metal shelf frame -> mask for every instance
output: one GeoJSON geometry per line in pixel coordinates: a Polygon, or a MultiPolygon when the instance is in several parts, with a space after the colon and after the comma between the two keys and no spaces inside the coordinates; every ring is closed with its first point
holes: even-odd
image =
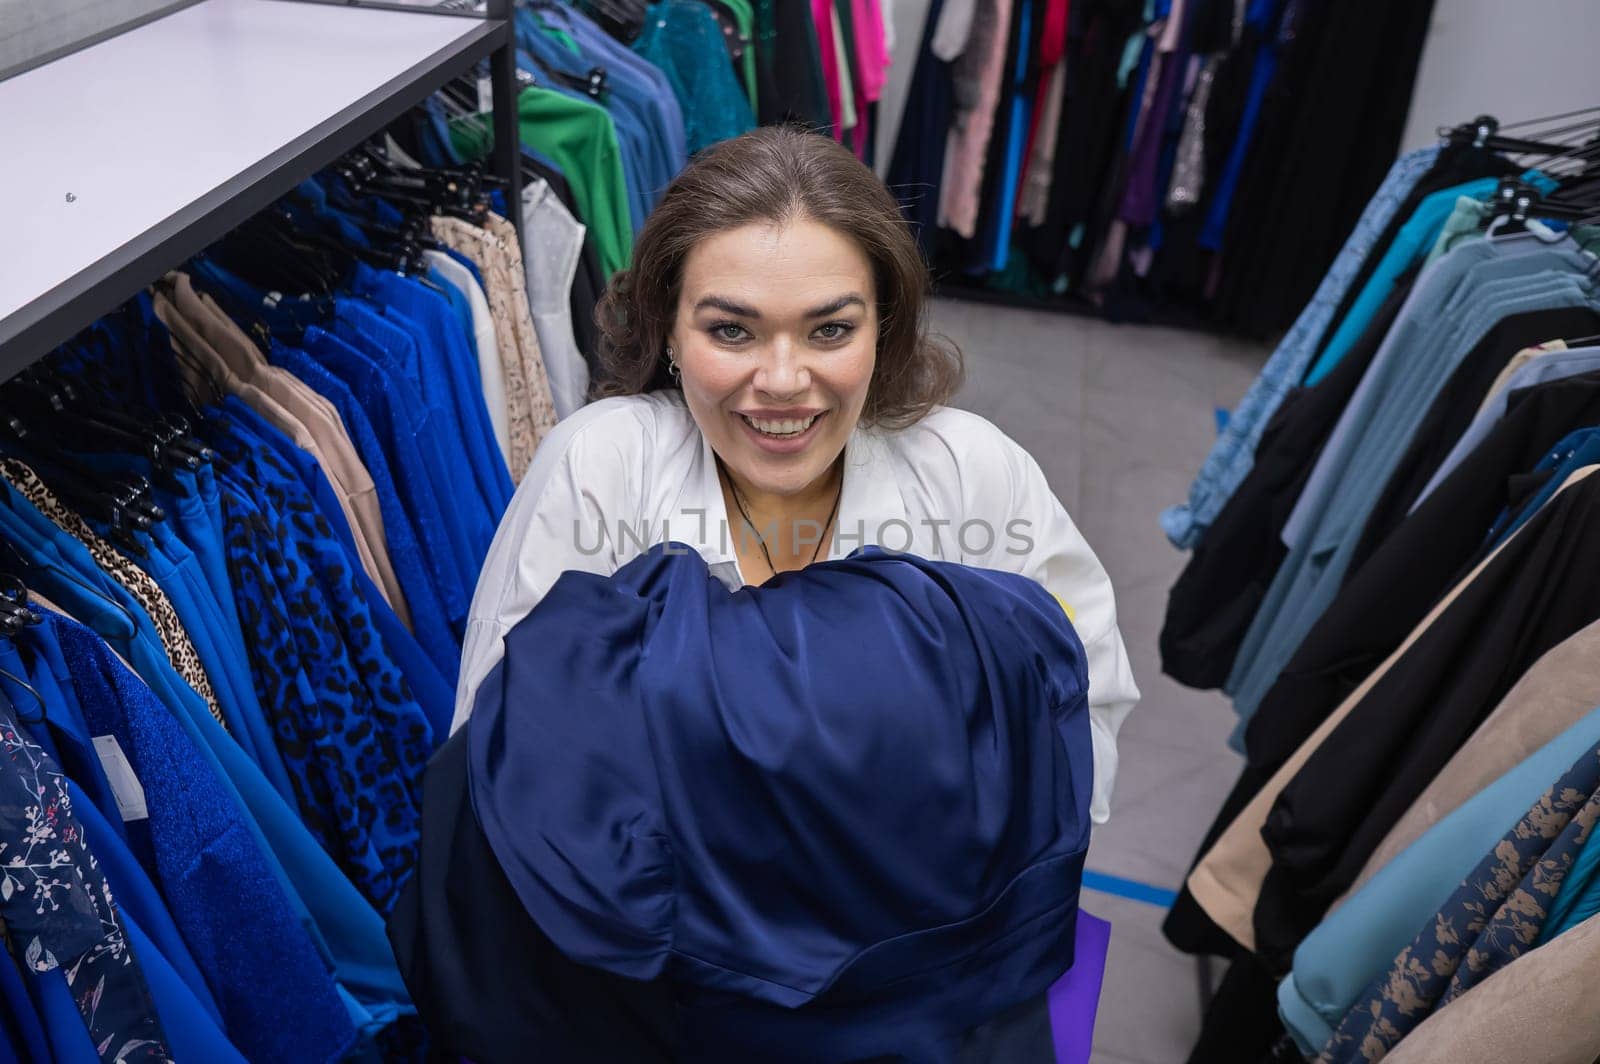
{"type": "MultiPolygon", "coordinates": [[[[0,83],[0,285],[0,380],[8,379],[152,282],[291,190],[296,184],[374,135],[447,82],[489,58],[494,106],[494,171],[506,180],[510,220],[520,229],[521,174],[516,112],[515,45],[510,0],[490,0],[487,19],[257,0],[203,0],[199,3],[0,83]],[[92,137],[93,112],[55,114],[50,144],[29,144],[20,137],[45,125],[41,120],[25,127],[10,108],[22,101],[35,108],[51,107],[44,91],[118,59],[140,59],[139,49],[162,48],[161,40],[149,37],[174,19],[206,20],[164,27],[167,34],[201,51],[213,40],[246,55],[261,39],[261,21],[281,26],[290,39],[271,42],[282,52],[300,49],[291,32],[324,33],[318,42],[329,49],[370,29],[387,29],[410,50],[386,67],[382,55],[364,54],[361,66],[372,71],[370,83],[341,82],[337,109],[302,129],[263,137],[258,150],[243,136],[223,165],[213,162],[203,136],[192,138],[196,170],[238,168],[127,237],[104,223],[73,234],[71,246],[50,245],[51,218],[70,218],[72,178],[39,174],[38,160],[72,153],[63,138],[79,138],[77,159],[86,158],[82,139],[92,137]],[[409,25],[353,24],[351,19],[429,20],[409,25]],[[233,26],[255,30],[248,40],[223,39],[233,26]],[[96,233],[110,229],[115,246],[95,247],[96,233]],[[36,211],[6,220],[5,211],[36,211]],[[302,12],[334,13],[300,18],[302,12]]],[[[148,121],[158,137],[198,110],[193,99],[152,99],[148,121]]],[[[245,98],[223,104],[243,122],[257,121],[276,101],[245,98]]],[[[172,63],[191,63],[200,74],[226,81],[228,72],[207,71],[204,56],[172,55],[172,63]]],[[[317,92],[317,72],[285,68],[283,78],[304,78],[303,88],[317,92]]],[[[184,144],[169,156],[174,174],[185,172],[184,144]]],[[[115,169],[87,179],[101,188],[117,180],[115,169]]],[[[111,220],[138,219],[138,200],[111,220]]],[[[146,177],[158,178],[164,159],[146,177]]],[[[311,96],[325,111],[329,100],[311,96]]]]}

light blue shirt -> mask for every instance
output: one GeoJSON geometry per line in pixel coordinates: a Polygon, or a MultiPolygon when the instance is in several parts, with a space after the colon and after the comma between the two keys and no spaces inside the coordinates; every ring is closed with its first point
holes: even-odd
{"type": "MultiPolygon", "coordinates": [[[[1514,314],[1560,307],[1594,305],[1593,287],[1586,276],[1554,270],[1486,281],[1516,267],[1493,259],[1497,253],[1523,251],[1480,240],[1454,250],[1421,277],[1399,319],[1384,341],[1318,461],[1282,537],[1289,550],[1242,643],[1226,686],[1244,725],[1314,623],[1338,592],[1368,516],[1434,399],[1464,357],[1496,322],[1514,314]],[[1462,275],[1459,264],[1488,255],[1490,259],[1473,263],[1462,275]]],[[[1536,268],[1549,260],[1537,254],[1520,254],[1522,268],[1536,268]]]]}
{"type": "Polygon", "coordinates": [[[1161,515],[1162,527],[1171,542],[1180,549],[1193,549],[1253,466],[1258,439],[1290,390],[1299,383],[1335,313],[1371,251],[1415,185],[1432,167],[1441,149],[1429,147],[1404,155],[1394,163],[1314,294],[1230,416],[1190,488],[1186,502],[1167,508],[1161,515]]]}

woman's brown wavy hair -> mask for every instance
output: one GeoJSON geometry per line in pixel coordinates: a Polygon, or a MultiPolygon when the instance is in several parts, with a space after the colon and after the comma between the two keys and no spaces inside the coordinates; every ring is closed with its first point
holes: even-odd
{"type": "Polygon", "coordinates": [[[867,424],[893,428],[912,424],[957,392],[965,374],[960,352],[945,340],[928,335],[925,318],[931,280],[909,227],[885,185],[846,148],[825,137],[789,126],[764,127],[704,150],[672,183],[636,239],[631,267],[614,275],[597,308],[602,372],[594,393],[596,398],[635,394],[676,386],[666,370],[665,342],[676,316],[683,266],[690,251],[708,236],[749,224],[815,220],[853,239],[872,263],[878,303],[879,332],[876,363],[862,417],[867,424]]]}

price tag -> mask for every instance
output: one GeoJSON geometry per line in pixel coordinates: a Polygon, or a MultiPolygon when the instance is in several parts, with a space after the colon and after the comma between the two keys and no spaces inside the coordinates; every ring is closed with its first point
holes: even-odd
{"type": "Polygon", "coordinates": [[[101,762],[122,817],[125,822],[147,819],[149,815],[144,791],[115,735],[93,736],[92,743],[101,762]]]}

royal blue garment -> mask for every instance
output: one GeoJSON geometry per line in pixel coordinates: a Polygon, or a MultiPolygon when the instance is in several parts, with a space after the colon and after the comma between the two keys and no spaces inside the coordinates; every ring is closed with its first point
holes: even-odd
{"type": "Polygon", "coordinates": [[[482,518],[469,527],[475,549],[485,552],[514,489],[504,458],[494,436],[481,386],[476,377],[477,358],[451,302],[412,279],[389,272],[373,270],[357,264],[355,289],[385,308],[383,313],[397,324],[411,323],[423,395],[437,423],[447,467],[457,473],[451,480],[462,487],[476,485],[482,518]]]}
{"type": "Polygon", "coordinates": [[[1018,53],[1013,78],[1010,125],[1008,129],[999,208],[991,221],[995,228],[988,258],[988,269],[999,273],[1005,269],[1010,247],[1023,155],[1029,132],[1028,116],[1032,103],[1025,88],[1030,53],[1030,37],[1033,24],[1031,0],[1022,0],[1021,5],[1018,53]]]}
{"type": "Polygon", "coordinates": [[[1231,210],[1231,202],[1248,156],[1258,122],[1277,68],[1279,53],[1286,36],[1293,31],[1292,23],[1284,21],[1287,0],[1251,0],[1245,23],[1251,32],[1262,36],[1255,58],[1249,90],[1228,157],[1214,189],[1203,228],[1197,242],[1201,247],[1214,251],[1221,249],[1231,210]]]}
{"type": "Polygon", "coordinates": [[[231,399],[225,401],[225,409],[250,436],[272,450],[308,493],[312,504],[334,533],[356,587],[389,656],[406,679],[436,738],[447,736],[453,711],[454,679],[446,680],[412,633],[404,625],[365,570],[338,499],[316,459],[246,406],[231,399]]]}
{"type": "Polygon", "coordinates": [[[480,389],[480,404],[482,383],[477,364],[479,352],[476,340],[476,328],[471,309],[471,304],[465,290],[445,279],[436,269],[429,267],[426,277],[427,281],[438,289],[449,304],[453,315],[453,326],[462,337],[471,356],[465,368],[470,380],[480,389]]]}
{"type": "Polygon", "coordinates": [[[361,459],[373,479],[393,565],[411,611],[415,635],[453,689],[459,666],[460,651],[438,588],[420,545],[420,539],[401,500],[385,453],[370,419],[350,388],[317,360],[318,353],[341,352],[340,357],[350,357],[348,347],[327,332],[315,327],[306,331],[307,352],[274,344],[269,356],[273,364],[286,369],[331,402],[344,422],[361,459]]]}
{"type": "MultiPolygon", "coordinates": [[[[131,924],[136,924],[150,944],[148,949],[140,948],[141,957],[155,952],[187,989],[187,996],[219,1030],[223,1025],[221,1013],[201,972],[155,885],[128,846],[121,832],[121,820],[115,806],[107,814],[95,806],[76,784],[76,780],[69,779],[69,790],[74,800],[74,811],[82,824],[85,837],[99,863],[121,911],[131,924]]],[[[152,996],[159,998],[158,990],[152,986],[152,996]]]]}
{"type": "Polygon", "coordinates": [[[1600,462],[1600,427],[1589,427],[1574,431],[1560,441],[1541,460],[1535,468],[1536,473],[1548,475],[1543,486],[1516,511],[1505,510],[1497,519],[1490,532],[1490,541],[1496,545],[1502,543],[1527,523],[1562,486],[1573,473],[1586,466],[1600,462]]]}
{"type": "Polygon", "coordinates": [[[335,333],[344,332],[350,342],[384,370],[401,378],[392,380],[396,397],[413,421],[416,440],[434,494],[466,597],[470,600],[477,572],[499,518],[499,511],[492,509],[475,490],[472,477],[464,474],[463,466],[471,461],[462,444],[460,431],[448,409],[448,386],[427,368],[433,364],[423,358],[417,338],[422,328],[388,307],[379,315],[368,305],[353,301],[340,301],[339,318],[348,318],[353,327],[347,330],[336,318],[335,333]]]}
{"type": "Polygon", "coordinates": [[[149,820],[128,826],[138,852],[140,840],[147,841],[147,868],[160,883],[169,908],[216,998],[231,1039],[253,1060],[333,1060],[350,1047],[355,1034],[332,978],[260,852],[243,815],[171,714],[90,630],[54,614],[46,618],[71,669],[80,704],[93,733],[115,735],[143,787],[149,820]]]}
{"type": "MultiPolygon", "coordinates": [[[[438,486],[450,477],[428,428],[426,408],[399,368],[389,362],[389,353],[372,333],[390,330],[391,326],[356,300],[340,300],[332,331],[341,344],[332,345],[307,329],[306,350],[349,387],[372,422],[390,468],[398,473],[395,484],[427,560],[429,570],[452,626],[462,631],[473,585],[465,572],[471,547],[458,519],[444,503],[451,496],[438,494],[438,486]]],[[[419,609],[412,603],[413,616],[419,609]]]]}
{"type": "Polygon", "coordinates": [[[0,1043],[0,1048],[9,1049],[17,1061],[49,1061],[51,1057],[48,1039],[36,1006],[23,980],[21,972],[14,963],[0,963],[0,1017],[4,1018],[3,1031],[10,1044],[0,1043]]]}
{"type": "Polygon", "coordinates": [[[416,840],[415,780],[432,746],[430,728],[393,663],[389,661],[337,547],[319,513],[267,448],[254,449],[238,427],[212,438],[246,489],[228,501],[230,516],[229,552],[236,583],[255,596],[245,614],[255,619],[249,640],[253,672],[264,703],[277,707],[280,742],[308,827],[370,902],[382,911],[391,902],[401,873],[410,866],[416,840]]]}
{"type": "MultiPolygon", "coordinates": [[[[144,553],[128,555],[162,589],[195,650],[214,690],[232,736],[286,799],[292,799],[292,786],[274,743],[271,727],[256,697],[230,587],[227,610],[219,603],[198,558],[166,522],[156,522],[148,533],[135,533],[144,553]]],[[[92,467],[152,476],[151,466],[143,457],[115,454],[85,454],[79,459],[92,467]]],[[[205,542],[211,525],[208,515],[191,513],[184,527],[206,551],[220,550],[221,543],[205,542]]],[[[169,520],[200,504],[198,500],[173,499],[177,509],[168,511],[169,520]]],[[[90,523],[101,536],[108,534],[104,523],[90,523]]]]}
{"type": "MultiPolygon", "coordinates": [[[[231,629],[196,559],[163,520],[154,523],[148,533],[133,533],[140,550],[122,552],[160,586],[196,653],[210,683],[231,735],[287,798],[290,794],[287,776],[273,746],[270,731],[250,679],[242,636],[237,628],[231,629]]],[[[156,478],[151,462],[141,456],[115,453],[85,453],[74,456],[89,468],[156,478]]],[[[99,536],[109,537],[110,529],[104,521],[86,521],[99,536]]]]}
{"type": "Polygon", "coordinates": [[[339,983],[372,1011],[391,1012],[408,1001],[380,918],[310,835],[304,823],[211,716],[203,700],[177,678],[139,606],[96,567],[80,543],[63,534],[9,485],[0,481],[0,534],[19,549],[28,565],[27,581],[89,625],[137,668],[192,741],[235,802],[250,815],[247,823],[303,927],[335,968],[339,983]],[[42,538],[52,528],[57,538],[52,541],[42,538]]]}
{"type": "Polygon", "coordinates": [[[127,937],[135,954],[142,960],[158,1015],[169,1034],[168,1040],[175,1062],[203,1061],[207,1064],[245,1064],[246,1058],[229,1038],[219,1023],[209,1014],[201,1001],[144,931],[137,919],[130,915],[126,921],[127,937]]]}
{"type": "Polygon", "coordinates": [[[167,511],[167,520],[174,532],[192,552],[220,609],[229,635],[242,631],[233,604],[221,542],[220,502],[209,462],[197,470],[177,469],[171,471],[173,486],[158,482],[153,484],[157,501],[167,511]]]}
{"type": "Polygon", "coordinates": [[[655,548],[608,577],[568,571],[506,639],[506,657],[484,683],[469,724],[471,798],[486,837],[525,909],[568,959],[632,979],[672,978],[686,1033],[681,1060],[845,1061],[896,1053],[914,1060],[941,1059],[950,1038],[1045,990],[1071,963],[1079,881],[1088,840],[1092,772],[1084,650],[1060,606],[1043,587],[1020,576],[863,548],[849,556],[730,593],[695,551],[672,543],[655,548]]]}
{"type": "MultiPolygon", "coordinates": [[[[0,533],[15,549],[26,568],[25,581],[99,633],[131,665],[167,706],[210,717],[209,706],[174,670],[153,623],[140,604],[99,567],[85,546],[45,516],[8,482],[0,481],[0,533]]],[[[228,742],[237,750],[238,744],[230,738],[228,742]]]]}

